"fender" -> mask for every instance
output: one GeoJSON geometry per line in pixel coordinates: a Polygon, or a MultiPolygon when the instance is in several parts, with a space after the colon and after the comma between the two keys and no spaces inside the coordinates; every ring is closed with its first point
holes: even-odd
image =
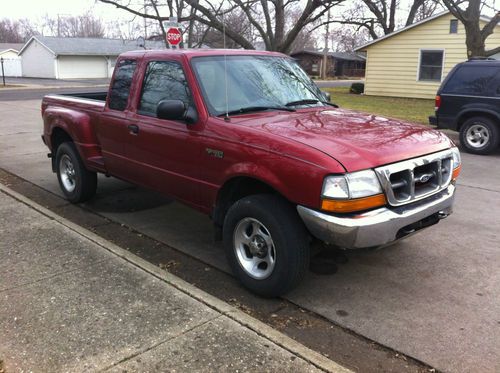
{"type": "Polygon", "coordinates": [[[101,150],[96,137],[89,115],[75,110],[61,107],[48,107],[43,114],[44,126],[44,132],[46,140],[51,150],[54,151],[51,141],[51,137],[55,128],[59,128],[63,130],[72,138],[81,157],[86,165],[89,158],[101,156],[101,150]]]}
{"type": "Polygon", "coordinates": [[[457,130],[461,129],[460,128],[460,119],[464,116],[471,113],[476,113],[479,115],[483,114],[487,114],[494,117],[495,118],[500,121],[500,114],[494,110],[490,109],[490,105],[474,105],[476,106],[467,107],[459,112],[457,115],[455,119],[455,123],[457,123],[457,130]]]}
{"type": "Polygon", "coordinates": [[[310,206],[317,206],[319,202],[318,197],[321,191],[325,170],[311,165],[306,172],[302,169],[300,173],[292,171],[296,168],[297,164],[295,162],[295,167],[284,164],[280,168],[272,169],[266,165],[249,162],[241,162],[234,164],[225,171],[222,185],[225,185],[228,181],[237,177],[246,177],[255,179],[268,185],[275,190],[292,203],[310,206]],[[303,178],[305,173],[307,176],[307,185],[304,184],[305,180],[303,178]]]}

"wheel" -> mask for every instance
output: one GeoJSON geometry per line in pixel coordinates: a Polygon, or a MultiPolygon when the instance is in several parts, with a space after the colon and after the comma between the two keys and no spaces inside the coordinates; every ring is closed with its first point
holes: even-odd
{"type": "Polygon", "coordinates": [[[274,195],[263,194],[246,197],[236,202],[229,210],[225,218],[223,228],[223,235],[224,249],[230,265],[234,273],[244,286],[256,294],[267,297],[275,297],[285,294],[299,283],[307,270],[310,258],[308,236],[307,231],[294,208],[284,199],[274,195]]]}
{"type": "Polygon", "coordinates": [[[56,171],[60,187],[68,200],[73,203],[83,202],[94,196],[97,188],[97,174],[87,170],[75,146],[72,142],[63,142],[58,148],[56,154],[56,171]]]}
{"type": "Polygon", "coordinates": [[[473,117],[464,122],[460,132],[460,142],[465,148],[470,153],[483,155],[491,153],[498,148],[500,137],[498,125],[491,119],[484,117],[473,117]]]}

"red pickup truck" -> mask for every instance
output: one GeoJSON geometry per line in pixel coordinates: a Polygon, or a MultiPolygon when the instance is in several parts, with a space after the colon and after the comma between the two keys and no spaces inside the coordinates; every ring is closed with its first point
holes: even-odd
{"type": "Polygon", "coordinates": [[[236,50],[170,50],[128,52],[118,58],[108,93],[45,96],[42,103],[44,127],[43,141],[49,147],[52,167],[68,200],[77,203],[92,198],[97,188],[97,172],[109,175],[161,192],[211,216],[218,236],[224,241],[224,250],[235,274],[249,290],[265,296],[277,296],[290,290],[300,281],[308,267],[311,241],[318,240],[345,249],[376,247],[386,245],[433,224],[450,214],[461,163],[458,150],[444,134],[428,128],[374,115],[340,109],[329,101],[292,58],[278,53],[236,50]]]}

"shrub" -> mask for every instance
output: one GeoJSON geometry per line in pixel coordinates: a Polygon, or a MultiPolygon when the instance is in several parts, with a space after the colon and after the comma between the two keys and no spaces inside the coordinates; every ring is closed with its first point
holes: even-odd
{"type": "Polygon", "coordinates": [[[354,83],[353,82],[350,88],[350,93],[356,94],[360,94],[364,93],[364,83],[358,82],[354,83]]]}

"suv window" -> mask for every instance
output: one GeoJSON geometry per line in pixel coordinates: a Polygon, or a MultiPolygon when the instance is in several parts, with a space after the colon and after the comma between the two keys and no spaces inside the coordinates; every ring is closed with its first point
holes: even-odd
{"type": "Polygon", "coordinates": [[[170,61],[153,61],[148,64],[144,79],[141,97],[138,109],[139,114],[151,116],[156,116],[157,105],[162,100],[182,100],[188,108],[192,103],[189,88],[182,68],[179,63],[170,61]]]}
{"type": "Polygon", "coordinates": [[[119,69],[115,73],[113,82],[111,87],[109,101],[109,108],[111,109],[123,111],[126,108],[131,85],[134,72],[137,64],[135,60],[121,60],[115,68],[119,69]]]}
{"type": "Polygon", "coordinates": [[[469,95],[477,95],[484,94],[488,88],[488,84],[493,80],[495,76],[500,70],[498,67],[492,66],[460,66],[457,70],[450,78],[443,90],[443,93],[449,93],[469,95]]]}

